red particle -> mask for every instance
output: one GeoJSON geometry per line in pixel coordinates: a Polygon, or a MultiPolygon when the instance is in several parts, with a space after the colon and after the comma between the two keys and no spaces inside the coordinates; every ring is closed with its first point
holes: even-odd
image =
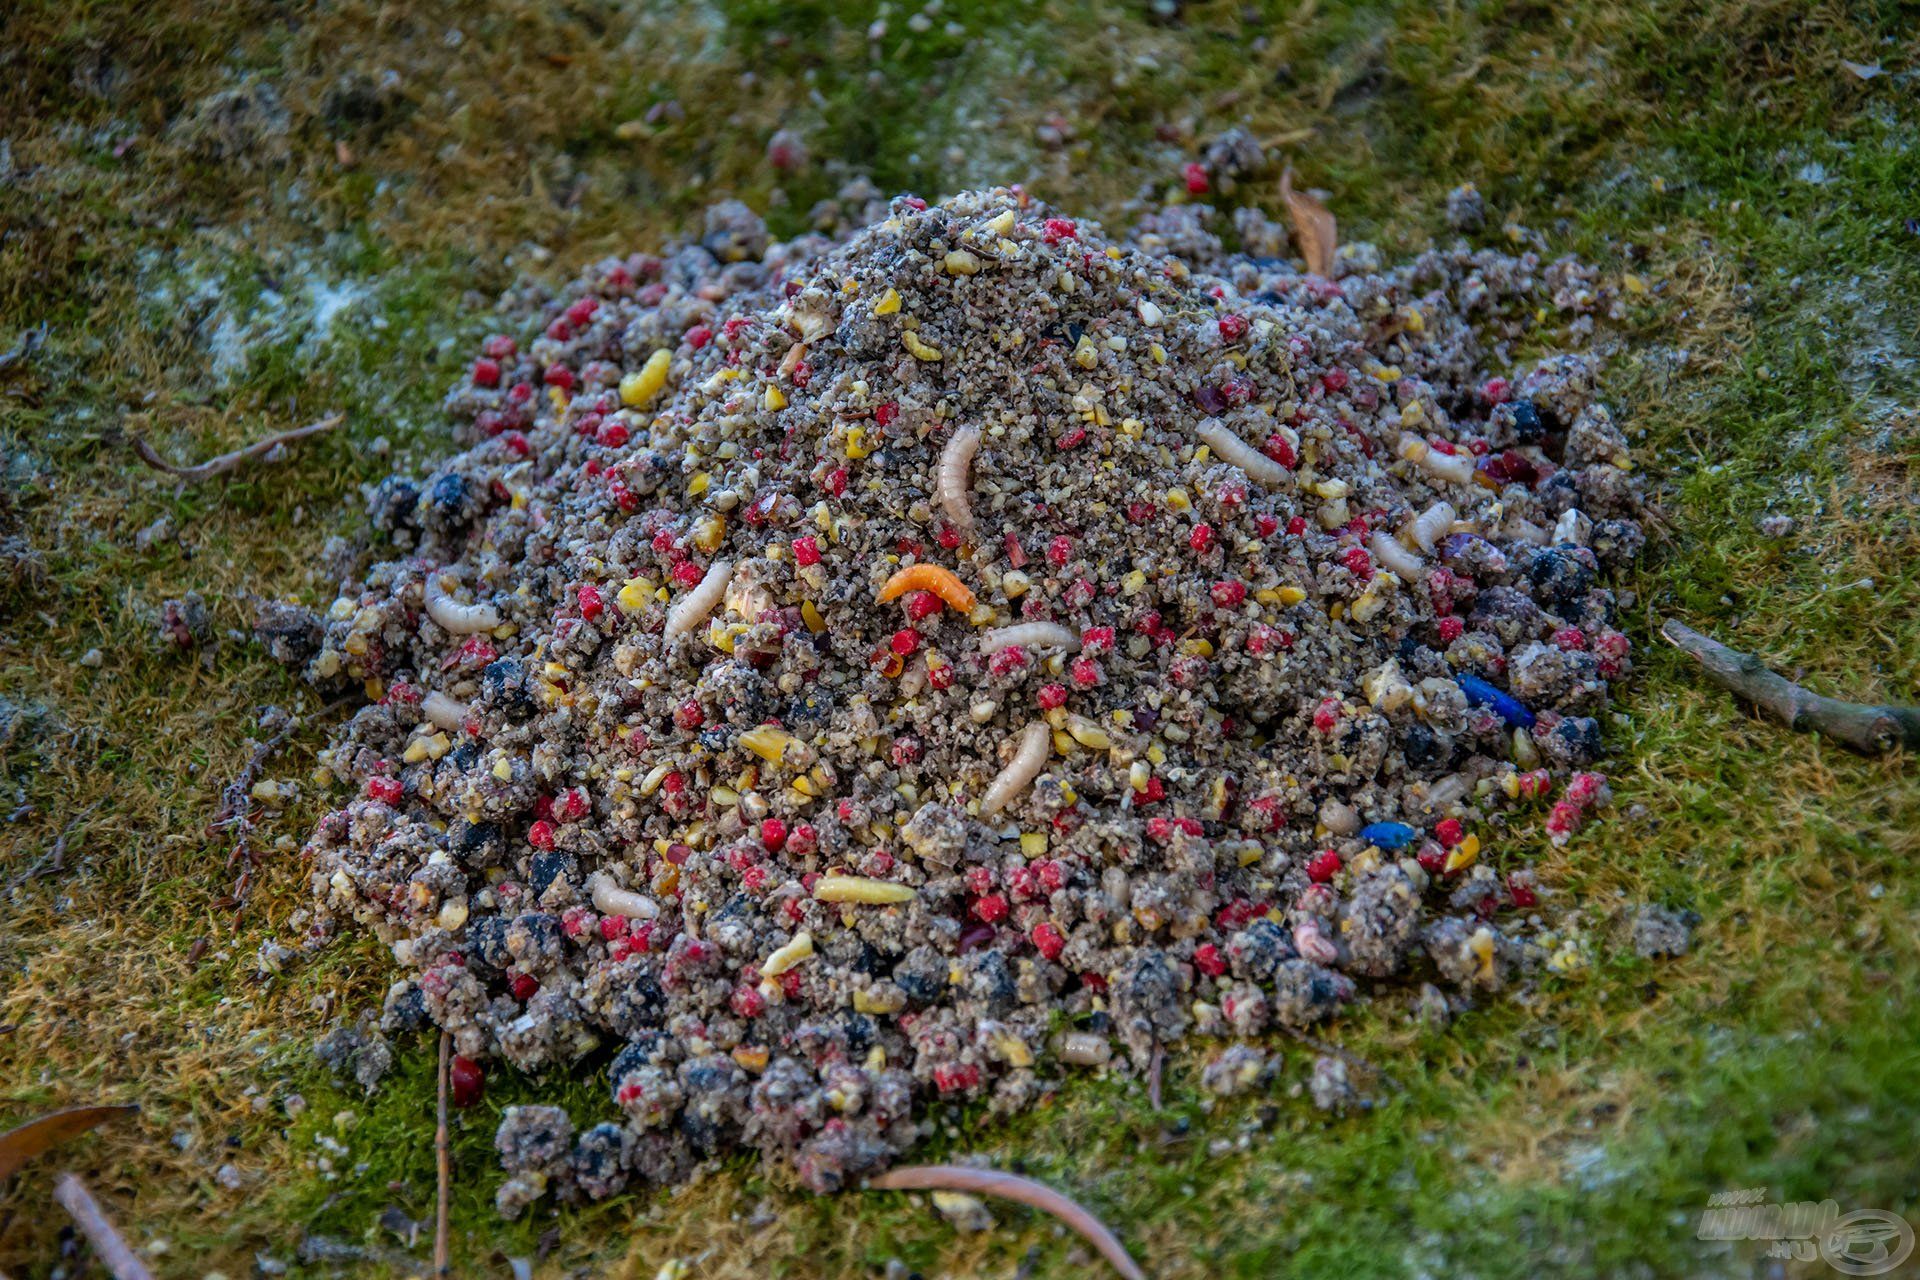
{"type": "Polygon", "coordinates": [[[1189,194],[1198,195],[1207,193],[1210,185],[1208,175],[1204,166],[1197,162],[1189,162],[1182,166],[1181,173],[1185,188],[1189,194]]]}
{"type": "Polygon", "coordinates": [[[889,648],[896,654],[902,657],[910,655],[919,647],[920,633],[912,628],[902,628],[894,633],[889,642],[889,648]]]}
{"type": "Polygon", "coordinates": [[[797,564],[801,566],[815,565],[821,563],[821,553],[816,539],[809,535],[794,539],[791,544],[797,564]]]}
{"type": "Polygon", "coordinates": [[[1243,603],[1247,595],[1247,589],[1244,583],[1236,580],[1223,580],[1213,584],[1210,590],[1211,597],[1217,606],[1223,608],[1233,608],[1243,603]]]}
{"type": "Polygon", "coordinates": [[[544,850],[553,848],[555,840],[555,827],[551,821],[543,819],[534,822],[530,827],[528,833],[528,841],[533,847],[544,850]]]}
{"type": "Polygon", "coordinates": [[[1060,437],[1056,443],[1058,448],[1062,450],[1070,450],[1076,448],[1086,440],[1088,434],[1084,428],[1076,426],[1060,437]]]}
{"type": "Polygon", "coordinates": [[[989,661],[989,671],[996,676],[1005,676],[1023,669],[1029,661],[1028,656],[1023,648],[1017,645],[1011,645],[996,652],[989,661]]]}
{"type": "Polygon", "coordinates": [[[1005,918],[1009,910],[1009,905],[1004,895],[996,893],[992,893],[979,897],[972,906],[971,913],[983,923],[992,924],[1005,918]]]}
{"type": "Polygon", "coordinates": [[[1304,517],[1296,515],[1290,518],[1286,526],[1288,535],[1297,537],[1305,534],[1307,527],[1307,523],[1304,517]]]}
{"type": "Polygon", "coordinates": [[[1009,892],[1015,901],[1024,902],[1033,900],[1041,894],[1037,872],[1030,866],[1018,866],[1008,870],[1007,879],[1009,892]]]}
{"type": "Polygon", "coordinates": [[[738,1016],[749,1019],[757,1017],[765,1011],[766,999],[755,986],[743,984],[734,989],[729,1002],[732,1009],[738,1016]]]}
{"type": "Polygon", "coordinates": [[[394,681],[380,700],[381,705],[406,704],[410,705],[420,703],[421,697],[418,690],[405,681],[394,681]]]}
{"type": "Polygon", "coordinates": [[[531,451],[530,443],[525,435],[521,431],[507,431],[501,438],[503,445],[511,452],[522,458],[529,456],[531,451]]]}
{"type": "Polygon", "coordinates": [[[750,319],[745,317],[734,317],[725,321],[722,326],[722,331],[725,337],[731,339],[737,336],[740,331],[747,327],[752,323],[750,319]]]}
{"type": "Polygon", "coordinates": [[[609,448],[618,448],[624,446],[630,438],[629,429],[621,422],[608,422],[598,428],[596,438],[598,445],[609,448]]]}
{"type": "Polygon", "coordinates": [[[1348,570],[1357,577],[1366,578],[1370,577],[1372,572],[1372,562],[1369,553],[1362,547],[1350,547],[1342,554],[1342,561],[1348,570]]]}
{"type": "Polygon", "coordinates": [[[988,894],[993,888],[993,874],[991,868],[980,864],[967,869],[964,877],[970,892],[976,895],[988,894]]]}
{"type": "Polygon", "coordinates": [[[1138,525],[1147,523],[1153,518],[1154,508],[1151,503],[1143,501],[1136,501],[1129,504],[1127,510],[1127,517],[1131,523],[1138,525]]]}
{"type": "Polygon", "coordinates": [[[1155,817],[1148,820],[1145,827],[1145,833],[1152,842],[1163,844],[1170,840],[1174,829],[1172,821],[1166,817],[1155,817]]]}
{"type": "Polygon", "coordinates": [[[778,852],[786,845],[789,834],[786,823],[778,818],[770,817],[762,821],[759,834],[762,845],[771,852],[778,852]]]}
{"type": "Polygon", "coordinates": [[[1214,545],[1215,539],[1214,531],[1210,525],[1202,523],[1194,526],[1188,538],[1191,549],[1197,553],[1205,553],[1214,545]]]}
{"type": "Polygon", "coordinates": [[[494,360],[502,360],[512,358],[517,352],[517,345],[514,339],[505,335],[496,334],[490,336],[483,341],[481,348],[483,355],[494,360]]]}
{"type": "Polygon", "coordinates": [[[1156,803],[1164,799],[1166,794],[1163,780],[1156,776],[1150,777],[1145,788],[1134,793],[1136,805],[1142,805],[1156,803]]]}
{"type": "Polygon", "coordinates": [[[1496,405],[1504,402],[1510,398],[1510,384],[1506,378],[1494,377],[1487,380],[1481,390],[1481,398],[1489,405],[1496,405]]]}
{"type": "Polygon", "coordinates": [[[845,468],[836,468],[827,474],[825,478],[824,486],[832,496],[837,497],[844,495],[849,483],[848,474],[845,468]]]}
{"type": "Polygon", "coordinates": [[[1521,873],[1516,871],[1507,877],[1506,886],[1514,907],[1521,909],[1536,907],[1538,899],[1533,887],[1526,882],[1521,873]]]}
{"type": "Polygon", "coordinates": [[[587,816],[590,806],[588,795],[583,787],[571,787],[562,792],[554,799],[550,811],[552,816],[562,822],[576,822],[587,816]]]}
{"type": "Polygon", "coordinates": [[[1036,700],[1041,709],[1046,710],[1056,709],[1064,705],[1068,697],[1068,689],[1057,683],[1050,683],[1041,687],[1036,696],[1036,700]]]}
{"type": "Polygon", "coordinates": [[[1194,952],[1193,960],[1195,967],[1209,976],[1218,978],[1227,971],[1227,962],[1214,943],[1203,943],[1194,952]]]}
{"type": "Polygon", "coordinates": [[[801,994],[803,979],[803,975],[799,969],[792,969],[779,976],[777,980],[786,998],[790,1000],[797,998],[801,994]]]}
{"type": "MultiPolygon", "coordinates": [[[[684,865],[691,855],[691,847],[677,842],[670,845],[663,857],[667,863],[677,866],[684,865]]],[[[685,786],[684,776],[676,772],[669,774],[665,782],[665,788],[669,794],[678,794],[685,786]]]]}
{"type": "Polygon", "coordinates": [[[936,535],[936,539],[941,547],[948,550],[958,549],[962,542],[962,537],[959,531],[952,526],[943,524],[936,535]]]}
{"type": "Polygon", "coordinates": [[[1437,626],[1439,636],[1443,644],[1451,644],[1462,636],[1465,630],[1465,624],[1460,618],[1453,616],[1439,618],[1437,626]]]}
{"type": "Polygon", "coordinates": [[[365,789],[368,797],[381,803],[391,806],[399,803],[404,793],[404,788],[398,779],[380,776],[368,778],[365,789]]]}
{"type": "Polygon", "coordinates": [[[1046,559],[1057,568],[1067,564],[1071,557],[1073,548],[1071,539],[1064,535],[1057,535],[1049,541],[1046,551],[1046,559]]]}
{"type": "Polygon", "coordinates": [[[1416,855],[1416,860],[1419,866],[1431,876],[1440,876],[1444,871],[1447,855],[1440,845],[1432,841],[1426,841],[1416,855]]]}
{"type": "Polygon", "coordinates": [[[569,322],[576,326],[583,327],[589,323],[599,307],[598,299],[590,297],[583,297],[571,304],[564,313],[569,322]]]}
{"type": "Polygon", "coordinates": [[[1546,827],[1550,835],[1569,835],[1579,828],[1582,815],[1581,808],[1564,800],[1555,804],[1548,817],[1546,827]]]}
{"type": "Polygon", "coordinates": [[[1089,658],[1082,656],[1074,659],[1069,666],[1069,676],[1073,683],[1080,688],[1091,688],[1102,682],[1103,670],[1100,664],[1089,658]]]}
{"type": "Polygon", "coordinates": [[[1085,629],[1081,636],[1083,653],[1088,656],[1096,656],[1112,651],[1115,641],[1115,633],[1113,627],[1097,626],[1085,629]]]}
{"type": "Polygon", "coordinates": [[[566,908],[562,915],[562,929],[569,938],[579,939],[593,927],[593,913],[589,907],[577,905],[566,908]]]}
{"type": "Polygon", "coordinates": [[[1057,926],[1049,922],[1042,922],[1033,927],[1030,936],[1035,947],[1042,957],[1050,961],[1057,960],[1066,947],[1066,938],[1057,926]]]}
{"type": "Polygon", "coordinates": [[[697,585],[705,577],[704,570],[691,560],[684,560],[676,564],[672,572],[672,576],[678,585],[689,588],[697,585]]]}
{"type": "Polygon", "coordinates": [[[633,494],[620,472],[610,473],[607,485],[609,494],[622,511],[632,512],[638,505],[638,496],[633,494]]]}
{"type": "Polygon", "coordinates": [[[1063,888],[1066,882],[1066,870],[1059,861],[1048,859],[1035,863],[1033,868],[1043,889],[1050,893],[1063,888]]]}
{"type": "Polygon", "coordinates": [[[472,381],[476,386],[492,388],[498,386],[501,376],[501,366],[497,361],[489,358],[480,358],[475,361],[472,370],[472,381]]]}
{"type": "Polygon", "coordinates": [[[1105,993],[1108,989],[1109,984],[1105,976],[1095,971],[1084,971],[1078,975],[1081,985],[1090,992],[1099,993],[1105,993]]]}
{"type": "Polygon", "coordinates": [[[1551,637],[1554,645],[1564,650],[1583,650],[1587,641],[1583,632],[1579,627],[1568,626],[1556,630],[1551,637]]]}
{"type": "Polygon", "coordinates": [[[1457,845],[1463,840],[1465,835],[1463,825],[1457,818],[1447,818],[1435,825],[1434,834],[1444,847],[1451,848],[1457,845]]]}
{"type": "Polygon", "coordinates": [[[814,852],[818,847],[818,831],[811,823],[801,823],[795,825],[789,833],[786,840],[787,850],[797,856],[805,856],[814,852]]]}
{"type": "Polygon", "coordinates": [[[1248,322],[1244,316],[1237,314],[1229,314],[1218,319],[1218,330],[1223,340],[1229,343],[1236,342],[1246,335],[1248,328],[1248,322]]]}
{"type": "Polygon", "coordinates": [[[1307,864],[1307,874],[1314,883],[1325,883],[1331,880],[1341,867],[1342,861],[1338,851],[1327,849],[1317,854],[1307,864]]]}
{"type": "Polygon", "coordinates": [[[1341,717],[1342,706],[1340,700],[1333,698],[1327,698],[1320,703],[1313,714],[1313,724],[1316,730],[1324,734],[1333,732],[1341,717]]]}
{"type": "Polygon", "coordinates": [[[592,621],[600,617],[604,611],[604,603],[601,593],[597,587],[590,584],[581,587],[576,595],[581,615],[586,621],[592,621]]]}
{"type": "Polygon", "coordinates": [[[451,1060],[449,1074],[452,1101],[456,1107],[465,1108],[475,1105],[483,1098],[485,1087],[485,1074],[481,1065],[462,1055],[456,1055],[451,1060]]]}
{"type": "Polygon", "coordinates": [[[1063,240],[1078,240],[1077,224],[1071,220],[1060,218],[1050,218],[1043,221],[1042,232],[1044,242],[1050,245],[1058,243],[1063,240]]]}
{"type": "Polygon", "coordinates": [[[1276,433],[1268,438],[1263,448],[1265,455],[1281,465],[1290,469],[1297,465],[1297,453],[1293,444],[1285,437],[1276,433]]]}
{"type": "Polygon", "coordinates": [[[917,622],[922,621],[940,612],[944,607],[944,602],[932,592],[920,591],[908,594],[906,605],[906,613],[910,621],[917,622]]]}
{"type": "Polygon", "coordinates": [[[697,701],[689,699],[676,708],[674,715],[674,722],[679,728],[689,731],[697,730],[704,722],[704,710],[697,701]]]}
{"type": "Polygon", "coordinates": [[[692,349],[697,351],[703,348],[713,340],[713,332],[708,326],[701,324],[689,328],[684,335],[685,340],[692,349]]]}
{"type": "Polygon", "coordinates": [[[932,1074],[937,1089],[941,1094],[968,1091],[978,1086],[980,1079],[980,1069],[969,1062],[935,1067],[932,1074]]]}
{"type": "Polygon", "coordinates": [[[1475,438],[1466,442],[1468,451],[1477,457],[1483,457],[1490,452],[1491,446],[1485,439],[1475,438]]]}
{"type": "Polygon", "coordinates": [[[873,412],[874,421],[880,427],[885,428],[893,424],[899,416],[899,409],[896,402],[886,402],[876,407],[873,412]]]}
{"type": "Polygon", "coordinates": [[[1329,393],[1336,393],[1342,390],[1347,386],[1349,381],[1347,372],[1341,368],[1335,367],[1329,369],[1322,375],[1321,382],[1324,389],[1329,393]]]}
{"type": "Polygon", "coordinates": [[[531,385],[524,382],[520,382],[511,387],[507,393],[509,401],[518,404],[524,404],[530,401],[533,395],[533,389],[531,385]]]}
{"type": "Polygon", "coordinates": [[[603,940],[612,941],[627,936],[629,922],[626,917],[619,915],[610,915],[600,918],[598,930],[603,940]]]}
{"type": "Polygon", "coordinates": [[[562,392],[570,392],[575,384],[575,374],[563,365],[550,365],[545,372],[543,380],[546,385],[559,388],[562,392]]]}
{"type": "Polygon", "coordinates": [[[928,676],[930,685],[936,690],[944,690],[951,687],[956,677],[956,671],[952,663],[928,661],[928,676]]]}
{"type": "Polygon", "coordinates": [[[1604,775],[1591,772],[1582,772],[1574,775],[1567,785],[1565,796],[1567,802],[1584,808],[1595,801],[1605,783],[1604,775]]]}

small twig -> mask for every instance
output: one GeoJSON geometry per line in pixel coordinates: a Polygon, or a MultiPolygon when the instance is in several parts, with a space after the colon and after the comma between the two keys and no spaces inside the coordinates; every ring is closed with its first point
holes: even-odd
{"type": "Polygon", "coordinates": [[[439,1046],[437,1124],[435,1139],[437,1166],[437,1190],[434,1247],[434,1275],[448,1276],[450,1265],[450,1222],[451,1148],[448,1118],[451,1035],[443,1030],[439,1046]]]}
{"type": "Polygon", "coordinates": [[[1392,1076],[1370,1061],[1339,1046],[1312,1036],[1300,1030],[1283,1024],[1279,1029],[1288,1036],[1320,1053],[1338,1058],[1350,1066],[1361,1069],[1382,1084],[1399,1093],[1405,1093],[1405,1087],[1392,1076]]]}
{"type": "Polygon", "coordinates": [[[1881,755],[1899,746],[1920,749],[1920,708],[1889,705],[1870,705],[1817,695],[1768,669],[1758,658],[1729,648],[1671,618],[1662,624],[1660,636],[1699,662],[1709,679],[1791,730],[1820,734],[1862,755],[1881,755]]]}
{"type": "Polygon", "coordinates": [[[165,460],[142,435],[130,432],[129,439],[133,450],[140,459],[152,467],[175,476],[188,483],[195,483],[232,470],[245,461],[265,455],[278,446],[334,429],[344,423],[344,415],[338,413],[302,427],[275,434],[246,447],[212,458],[192,466],[183,467],[165,460]]]}
{"type": "Polygon", "coordinates": [[[150,1272],[119,1234],[98,1203],[74,1174],[61,1174],[55,1185],[54,1198],[74,1220],[81,1233],[85,1235],[99,1260],[116,1280],[152,1280],[150,1272]]]}
{"type": "Polygon", "coordinates": [[[1112,1232],[1093,1214],[1063,1194],[1035,1180],[1001,1172],[955,1165],[897,1167],[868,1182],[868,1187],[892,1190],[952,1190],[996,1195],[1048,1212],[1089,1241],[1126,1280],[1145,1280],[1144,1274],[1112,1232]]]}

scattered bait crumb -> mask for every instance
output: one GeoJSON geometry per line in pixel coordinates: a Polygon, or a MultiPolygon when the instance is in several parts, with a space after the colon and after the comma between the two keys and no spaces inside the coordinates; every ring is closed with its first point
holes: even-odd
{"type": "Polygon", "coordinates": [[[190,593],[184,597],[164,601],[160,608],[156,624],[156,637],[161,646],[185,652],[197,649],[209,642],[213,635],[211,617],[199,593],[190,593]]]}
{"type": "Polygon", "coordinates": [[[1471,182],[1454,188],[1446,197],[1445,214],[1449,226],[1462,233],[1473,233],[1483,229],[1486,221],[1486,213],[1484,197],[1471,182]]]}
{"type": "Polygon", "coordinates": [[[388,1040],[373,1026],[371,1018],[364,1017],[357,1021],[337,1026],[315,1042],[314,1049],[317,1058],[337,1077],[351,1078],[370,1094],[393,1066],[393,1055],[388,1040]]]}
{"type": "Polygon", "coordinates": [[[1760,517],[1757,522],[1757,529],[1765,538],[1780,539],[1790,536],[1798,525],[1793,517],[1777,513],[1770,513],[1760,517]]]}
{"type": "Polygon", "coordinates": [[[1662,958],[1683,956],[1690,950],[1692,930],[1701,917],[1691,910],[1676,910],[1652,904],[1639,907],[1632,922],[1632,939],[1636,954],[1643,958],[1662,958]]]}
{"type": "Polygon", "coordinates": [[[1341,1113],[1361,1104],[1361,1097],[1350,1082],[1348,1064],[1340,1058],[1330,1055],[1321,1055],[1314,1060],[1309,1083],[1309,1092],[1315,1106],[1324,1111],[1341,1113]]]}
{"type": "MultiPolygon", "coordinates": [[[[1390,267],[1368,245],[1344,245],[1327,278],[1286,259],[1278,226],[1236,216],[1233,231],[1267,255],[1230,255],[1201,204],[1150,212],[1128,239],[1001,189],[930,203],[857,185],[812,212],[815,231],[778,244],[744,205],[716,205],[693,241],[596,263],[557,297],[522,287],[445,402],[464,451],[369,490],[379,559],[351,563],[319,616],[260,610],[262,638],[329,695],[366,694],[319,763],[347,792],[311,833],[312,945],[366,931],[394,958],[382,1033],[442,1027],[477,1071],[568,1072],[605,1062],[604,1101],[589,1113],[520,1106],[502,1120],[500,1210],[685,1180],[704,1162],[750,1148],[823,1193],[859,1184],[921,1141],[928,1105],[943,1098],[1017,1116],[1082,1069],[1137,1073],[1190,1031],[1242,1039],[1328,1020],[1384,983],[1429,982],[1434,1006],[1523,983],[1546,962],[1532,879],[1504,863],[1499,833],[1529,823],[1567,841],[1608,799],[1595,759],[1610,685],[1632,668],[1609,576],[1639,548],[1641,496],[1624,435],[1596,399],[1591,333],[1618,305],[1592,268],[1521,251],[1435,250],[1390,267]]],[[[1275,1059],[1237,1043],[1206,1068],[1202,1085],[1224,1095],[1259,1088],[1275,1059]]],[[[1188,183],[1217,182],[1261,161],[1253,138],[1226,136],[1188,183]]],[[[1323,1058],[1310,1086],[1320,1106],[1352,1105],[1344,1064],[1323,1058]]],[[[330,1050],[351,1070],[372,1053],[358,1028],[330,1050]]]]}

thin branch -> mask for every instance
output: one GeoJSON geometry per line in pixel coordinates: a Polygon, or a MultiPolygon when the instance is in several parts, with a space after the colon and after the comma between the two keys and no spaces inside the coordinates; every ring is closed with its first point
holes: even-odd
{"type": "Polygon", "coordinates": [[[1709,679],[1791,730],[1815,733],[1829,738],[1858,753],[1871,756],[1883,754],[1899,746],[1920,749],[1920,708],[1889,705],[1870,705],[1817,695],[1768,669],[1758,658],[1733,650],[1671,618],[1662,624],[1660,636],[1699,662],[1709,679]]]}
{"type": "Polygon", "coordinates": [[[188,483],[195,483],[232,470],[247,460],[263,456],[279,446],[334,429],[344,423],[344,415],[336,413],[313,423],[273,435],[246,447],[212,458],[192,466],[182,467],[163,458],[143,436],[137,433],[129,433],[130,444],[136,455],[149,466],[175,476],[188,483]]]}
{"type": "Polygon", "coordinates": [[[449,1032],[442,1031],[439,1047],[437,1122],[435,1141],[437,1164],[437,1190],[434,1247],[434,1274],[442,1278],[450,1273],[450,1218],[451,1150],[448,1116],[451,1039],[449,1032]]]}
{"type": "Polygon", "coordinates": [[[955,1165],[899,1166],[869,1181],[868,1187],[891,1190],[952,1190],[993,1195],[1019,1202],[1049,1213],[1090,1242],[1126,1280],[1145,1280],[1145,1275],[1110,1230],[1089,1211],[1061,1193],[1035,1180],[996,1171],[955,1165]]]}
{"type": "Polygon", "coordinates": [[[75,1175],[67,1173],[60,1175],[54,1189],[54,1199],[64,1208],[87,1239],[100,1262],[116,1280],[152,1280],[151,1273],[119,1234],[99,1204],[75,1175]]]}

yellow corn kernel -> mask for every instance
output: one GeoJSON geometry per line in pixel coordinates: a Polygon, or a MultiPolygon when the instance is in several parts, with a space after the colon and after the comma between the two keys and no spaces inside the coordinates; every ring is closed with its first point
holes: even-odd
{"type": "Polygon", "coordinates": [[[711,553],[718,550],[724,538],[726,527],[726,519],[718,515],[709,515],[702,518],[694,524],[692,531],[692,541],[703,552],[711,553]]]}
{"type": "Polygon", "coordinates": [[[512,769],[510,760],[504,756],[497,758],[491,769],[492,774],[497,780],[505,782],[512,781],[512,769]]]}
{"type": "Polygon", "coordinates": [[[1165,765],[1166,759],[1166,753],[1163,745],[1156,741],[1149,746],[1145,756],[1149,763],[1156,767],[1165,765]]]}
{"type": "Polygon", "coordinates": [[[1495,946],[1493,935],[1489,929],[1482,927],[1469,937],[1466,946],[1468,951],[1477,961],[1476,977],[1483,979],[1491,977],[1494,970],[1495,946]]]}
{"type": "Polygon", "coordinates": [[[1071,753],[1075,745],[1071,736],[1062,730],[1053,730],[1052,735],[1052,742],[1055,753],[1065,756],[1071,753]]]}
{"type": "Polygon", "coordinates": [[[1449,874],[1471,867],[1476,862],[1480,848],[1480,842],[1477,834],[1470,833],[1448,853],[1443,870],[1449,874]]]}
{"type": "Polygon", "coordinates": [[[792,734],[773,726],[761,725],[742,733],[739,740],[745,747],[768,762],[776,764],[780,763],[789,747],[797,741],[792,734]]]}
{"type": "Polygon", "coordinates": [[[826,624],[821,614],[811,600],[802,602],[801,615],[804,623],[811,633],[818,634],[826,630],[826,624]]]}
{"type": "Polygon", "coordinates": [[[845,450],[847,458],[854,460],[864,459],[876,451],[865,443],[865,428],[857,425],[848,428],[845,450]]]}
{"type": "Polygon", "coordinates": [[[409,764],[419,763],[429,758],[425,739],[417,737],[408,743],[403,752],[403,762],[409,764]]]}
{"type": "Polygon", "coordinates": [[[802,930],[794,935],[788,943],[771,953],[758,969],[764,977],[776,977],[790,970],[814,954],[813,942],[808,931],[802,930]]]}
{"type": "Polygon", "coordinates": [[[813,895],[816,899],[828,902],[882,905],[909,902],[917,897],[917,892],[912,886],[865,877],[841,875],[824,875],[816,881],[813,895]]]}
{"type": "Polygon", "coordinates": [[[1241,850],[1238,856],[1238,865],[1245,867],[1253,865],[1259,862],[1264,854],[1258,845],[1253,845],[1241,850]]]}
{"type": "Polygon", "coordinates": [[[651,401],[665,385],[672,357],[667,349],[661,348],[652,353],[641,369],[623,377],[619,385],[619,391],[622,402],[629,407],[641,407],[651,401]]]}
{"type": "Polygon", "coordinates": [[[766,1047],[741,1045],[732,1050],[731,1057],[743,1070],[756,1074],[763,1072],[768,1064],[770,1057],[769,1051],[766,1047]]]}
{"type": "Polygon", "coordinates": [[[1165,350],[1157,341],[1149,346],[1149,354],[1155,363],[1164,365],[1167,360],[1167,354],[1165,350]]]}
{"type": "Polygon", "coordinates": [[[1144,572],[1136,569],[1125,575],[1122,581],[1122,589],[1126,595],[1135,595],[1144,590],[1147,584],[1147,579],[1144,572]]]}
{"type": "Polygon", "coordinates": [[[994,1045],[1010,1065],[1017,1068],[1022,1068],[1032,1066],[1034,1059],[1031,1051],[1024,1041],[1010,1032],[995,1038],[994,1045]]]}
{"type": "Polygon", "coordinates": [[[942,352],[924,341],[915,332],[905,331],[902,335],[902,342],[905,347],[915,358],[925,362],[936,362],[943,359],[942,352]]]}
{"type": "Polygon", "coordinates": [[[1183,512],[1190,510],[1192,506],[1190,497],[1184,488],[1177,487],[1167,491],[1163,497],[1170,510],[1183,512]]]}
{"type": "Polygon", "coordinates": [[[984,230],[997,237],[1004,237],[1012,231],[1016,222],[1016,212],[1012,209],[1008,209],[984,223],[984,230]]]}
{"type": "Polygon", "coordinates": [[[616,601],[623,610],[629,612],[636,612],[645,607],[656,589],[656,584],[644,577],[636,577],[627,581],[616,594],[616,601]]]}
{"type": "Polygon", "coordinates": [[[1048,847],[1048,836],[1043,832],[1027,832],[1020,835],[1020,848],[1023,855],[1029,858],[1036,858],[1044,856],[1048,847]]]}
{"type": "Polygon", "coordinates": [[[777,385],[769,385],[766,390],[763,401],[765,410],[776,411],[786,408],[788,404],[787,398],[777,385]]]}
{"type": "Polygon", "coordinates": [[[1104,728],[1096,723],[1081,716],[1076,715],[1069,717],[1065,727],[1074,740],[1081,745],[1094,750],[1110,750],[1113,744],[1111,737],[1104,728]]]}
{"type": "Polygon", "coordinates": [[[1183,642],[1180,647],[1181,651],[1186,654],[1206,658],[1214,655],[1214,647],[1210,641],[1201,637],[1196,637],[1183,642]]]}
{"type": "Polygon", "coordinates": [[[1312,491],[1318,496],[1326,500],[1336,500],[1348,496],[1350,490],[1348,485],[1343,481],[1336,479],[1318,480],[1310,486],[1312,491]]]}
{"type": "Polygon", "coordinates": [[[710,483],[710,475],[705,472],[698,472],[691,477],[687,486],[687,495],[696,498],[703,496],[708,490],[710,483]]]}
{"type": "Polygon", "coordinates": [[[722,807],[734,807],[738,805],[741,798],[739,792],[728,786],[722,785],[713,788],[710,792],[710,798],[715,805],[722,807]]]}
{"type": "Polygon", "coordinates": [[[900,312],[902,305],[902,300],[896,289],[889,287],[885,292],[873,305],[872,314],[876,316],[890,315],[900,312]]]}
{"type": "Polygon", "coordinates": [[[1410,429],[1424,425],[1427,421],[1424,407],[1419,400],[1410,401],[1402,410],[1401,417],[1401,424],[1403,428],[1410,429]]]}
{"type": "Polygon", "coordinates": [[[956,249],[946,252],[944,259],[944,265],[947,273],[957,275],[972,275],[979,272],[981,265],[980,260],[972,253],[963,249],[956,249]]]}
{"type": "Polygon", "coordinates": [[[1098,352],[1089,335],[1083,333],[1073,352],[1073,358],[1080,367],[1087,369],[1093,369],[1098,364],[1098,352]]]}
{"type": "Polygon", "coordinates": [[[884,992],[870,988],[861,988],[855,991],[853,998],[853,1006],[856,1012],[867,1014],[885,1014],[896,1013],[904,1008],[904,994],[898,991],[884,992]]]}

